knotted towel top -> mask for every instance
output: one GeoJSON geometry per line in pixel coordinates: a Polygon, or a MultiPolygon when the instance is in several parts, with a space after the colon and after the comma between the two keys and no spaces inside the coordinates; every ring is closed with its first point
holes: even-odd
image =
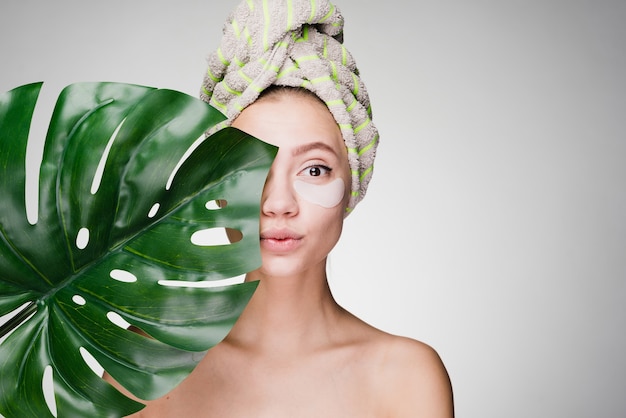
{"type": "Polygon", "coordinates": [[[353,58],[343,45],[343,18],[339,10],[327,0],[244,0],[236,8],[225,23],[220,47],[208,55],[208,69],[203,81],[200,97],[222,111],[228,118],[227,125],[247,106],[254,102],[262,91],[272,85],[302,87],[311,91],[325,102],[341,130],[347,149],[352,178],[351,195],[347,211],[351,211],[364,196],[372,174],[374,157],[378,143],[378,132],[371,119],[371,109],[368,95],[353,58]]]}

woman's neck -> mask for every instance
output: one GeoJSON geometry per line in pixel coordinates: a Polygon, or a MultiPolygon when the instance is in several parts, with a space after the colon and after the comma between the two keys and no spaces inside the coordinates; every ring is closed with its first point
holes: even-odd
{"type": "Polygon", "coordinates": [[[257,351],[281,352],[290,351],[314,350],[329,344],[332,339],[332,331],[337,322],[346,312],[335,302],[329,287],[324,270],[315,272],[308,272],[295,277],[270,277],[258,272],[250,273],[246,280],[259,280],[259,284],[251,300],[227,338],[228,341],[240,347],[257,351]]]}

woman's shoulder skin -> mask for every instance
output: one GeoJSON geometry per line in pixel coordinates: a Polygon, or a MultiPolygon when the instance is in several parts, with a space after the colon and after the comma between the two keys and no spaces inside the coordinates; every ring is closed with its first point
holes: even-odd
{"type": "Polygon", "coordinates": [[[375,392],[384,406],[384,417],[408,417],[449,418],[454,416],[453,399],[451,384],[447,371],[437,351],[429,345],[411,338],[389,334],[362,322],[366,336],[363,343],[369,346],[368,353],[369,372],[370,377],[375,380],[375,392]]]}
{"type": "Polygon", "coordinates": [[[448,418],[454,416],[453,409],[452,389],[449,377],[441,358],[435,350],[428,345],[410,338],[388,335],[381,344],[379,369],[375,372],[379,376],[380,390],[384,394],[390,417],[411,417],[448,418]]]}

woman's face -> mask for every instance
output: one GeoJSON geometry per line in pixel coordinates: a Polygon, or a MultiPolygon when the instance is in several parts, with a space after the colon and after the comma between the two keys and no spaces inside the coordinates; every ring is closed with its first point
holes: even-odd
{"type": "Polygon", "coordinates": [[[260,221],[262,267],[257,271],[263,275],[278,276],[298,276],[308,272],[324,273],[326,257],[339,239],[350,191],[350,176],[347,153],[341,133],[333,117],[325,105],[313,97],[299,94],[289,93],[265,97],[244,109],[234,122],[233,126],[280,148],[268,175],[262,195],[260,221]]]}

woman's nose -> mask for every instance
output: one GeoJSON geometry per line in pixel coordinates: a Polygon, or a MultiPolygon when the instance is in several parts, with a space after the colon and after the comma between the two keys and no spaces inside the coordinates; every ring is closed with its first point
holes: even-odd
{"type": "Polygon", "coordinates": [[[288,176],[284,175],[280,175],[271,169],[266,180],[263,191],[261,203],[261,207],[262,213],[268,216],[282,216],[280,215],[292,216],[296,214],[298,210],[298,204],[295,196],[293,186],[290,182],[288,176]]]}

